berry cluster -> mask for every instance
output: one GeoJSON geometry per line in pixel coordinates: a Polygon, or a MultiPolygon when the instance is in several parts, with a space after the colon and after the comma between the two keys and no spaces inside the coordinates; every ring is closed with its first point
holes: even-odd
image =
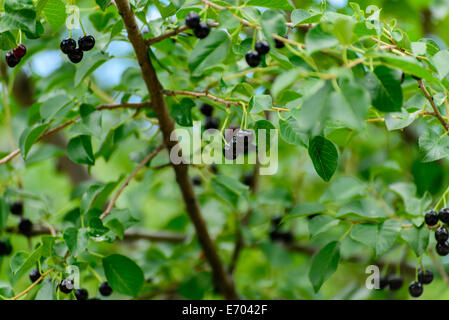
{"type": "Polygon", "coordinates": [[[223,149],[223,153],[226,159],[231,160],[235,160],[239,154],[248,154],[248,152],[254,148],[252,143],[254,139],[254,135],[252,131],[239,129],[232,129],[231,134],[225,139],[228,141],[225,145],[223,149]]]}
{"type": "Polygon", "coordinates": [[[403,284],[403,280],[401,277],[394,275],[391,275],[387,276],[381,276],[379,280],[379,289],[386,289],[388,286],[390,290],[395,291],[399,290],[402,286],[403,284]]]}
{"type": "Polygon", "coordinates": [[[74,63],[79,63],[83,58],[83,51],[89,51],[94,48],[95,44],[95,38],[90,35],[86,35],[79,38],[78,43],[78,49],[77,44],[75,40],[71,38],[63,39],[60,44],[60,48],[63,53],[67,55],[70,61],[74,63]]]}
{"type": "Polygon", "coordinates": [[[416,298],[421,296],[423,292],[423,285],[425,285],[430,284],[433,280],[434,277],[432,271],[428,270],[423,271],[421,268],[418,272],[418,281],[413,281],[409,286],[409,292],[411,296],[416,298]]]}
{"type": "Polygon", "coordinates": [[[284,231],[280,230],[280,226],[278,225],[282,222],[282,217],[276,217],[271,220],[271,225],[269,233],[271,241],[278,241],[283,242],[286,244],[290,244],[292,243],[294,239],[293,235],[291,231],[284,231]]]}
{"type": "MultiPolygon", "coordinates": [[[[64,278],[60,283],[59,286],[59,290],[64,293],[68,294],[72,292],[74,288],[74,284],[72,280],[68,278],[64,278]]],[[[106,297],[111,295],[113,291],[108,282],[102,282],[99,287],[99,291],[102,296],[106,297]]],[[[74,293],[77,300],[88,300],[89,295],[87,290],[83,288],[78,288],[80,289],[75,289],[74,293]]],[[[30,274],[30,280],[32,276],[32,275],[35,270],[30,274]]],[[[31,280],[34,282],[38,280],[40,276],[40,274],[35,281],[31,280]]],[[[98,300],[100,299],[93,298],[90,300],[98,300]]],[[[38,269],[37,272],[39,272],[38,269]]]]}
{"type": "Polygon", "coordinates": [[[8,66],[12,68],[16,66],[21,60],[25,55],[27,51],[26,47],[22,44],[19,44],[16,48],[6,53],[6,61],[8,66]]]}
{"type": "MultiPolygon", "coordinates": [[[[448,243],[449,234],[447,230],[445,225],[440,225],[435,231],[435,238],[437,242],[436,249],[437,253],[441,256],[445,256],[449,254],[449,241],[448,243]]],[[[449,208],[444,208],[438,213],[433,210],[428,211],[425,216],[425,221],[428,226],[431,227],[437,226],[440,220],[442,224],[449,224],[449,208]]]]}
{"type": "Polygon", "coordinates": [[[262,56],[268,54],[270,50],[270,47],[267,41],[263,40],[262,41],[258,41],[255,46],[255,51],[253,50],[249,51],[246,55],[245,57],[246,61],[250,67],[257,67],[260,63],[262,59],[262,56]]]}
{"type": "Polygon", "coordinates": [[[210,28],[209,24],[205,22],[201,22],[200,19],[199,15],[195,12],[191,11],[186,17],[185,22],[186,26],[192,29],[193,29],[195,35],[198,39],[202,39],[206,38],[209,34],[210,32],[210,28]]]}

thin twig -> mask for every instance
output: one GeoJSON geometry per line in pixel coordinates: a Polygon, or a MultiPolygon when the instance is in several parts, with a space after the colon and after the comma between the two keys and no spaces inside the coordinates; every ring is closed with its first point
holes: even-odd
{"type": "Polygon", "coordinates": [[[440,122],[442,124],[446,131],[449,131],[449,123],[444,119],[435,103],[433,98],[428,91],[425,86],[422,80],[417,80],[418,82],[419,87],[423,92],[425,96],[431,105],[434,111],[435,116],[440,122]]]}
{"type": "Polygon", "coordinates": [[[103,219],[110,214],[117,200],[126,187],[127,187],[132,180],[143,167],[156,156],[159,152],[163,150],[165,146],[161,144],[154,150],[143,159],[134,170],[126,180],[115,194],[109,203],[106,209],[102,214],[99,219],[103,219]]]}
{"type": "Polygon", "coordinates": [[[27,288],[23,291],[15,296],[7,300],[16,300],[23,296],[27,294],[49,274],[54,271],[54,269],[50,269],[50,270],[46,272],[39,277],[39,279],[34,282],[27,288]]]}

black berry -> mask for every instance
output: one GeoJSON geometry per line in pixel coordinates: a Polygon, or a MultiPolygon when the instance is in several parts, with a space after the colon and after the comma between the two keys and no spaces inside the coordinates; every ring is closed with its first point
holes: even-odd
{"type": "Polygon", "coordinates": [[[75,40],[71,38],[66,38],[68,39],[63,39],[60,44],[60,48],[61,50],[64,54],[68,54],[76,49],[76,42],[75,40]]]}
{"type": "Polygon", "coordinates": [[[99,291],[101,295],[106,296],[110,296],[112,294],[112,290],[113,291],[108,282],[104,282],[100,284],[99,291]]]}
{"type": "Polygon", "coordinates": [[[192,29],[199,27],[200,22],[200,18],[198,14],[197,13],[192,11],[186,17],[185,22],[188,27],[192,29]]]}
{"type": "Polygon", "coordinates": [[[20,233],[24,235],[28,236],[31,234],[33,225],[32,223],[29,219],[22,217],[20,220],[18,227],[20,233]]]}
{"type": "Polygon", "coordinates": [[[444,208],[442,209],[441,209],[438,215],[439,220],[444,223],[447,224],[449,224],[449,210],[448,208],[444,208]]]}
{"type": "Polygon", "coordinates": [[[255,51],[249,51],[246,55],[245,57],[246,61],[250,67],[256,67],[260,64],[261,60],[261,57],[259,53],[255,51]]]}
{"type": "Polygon", "coordinates": [[[66,294],[68,294],[74,289],[74,285],[72,280],[68,278],[64,279],[63,279],[59,285],[60,291],[66,294]]]}
{"type": "Polygon", "coordinates": [[[243,179],[243,183],[248,186],[251,187],[253,185],[254,181],[254,175],[252,174],[246,174],[243,179]]]}
{"type": "Polygon", "coordinates": [[[445,256],[449,254],[449,243],[446,241],[442,242],[438,242],[436,246],[436,250],[439,255],[441,256],[445,256]]]}
{"type": "Polygon", "coordinates": [[[32,270],[29,275],[30,281],[33,283],[37,281],[41,276],[39,269],[35,268],[37,269],[32,270]]]}
{"type": "Polygon", "coordinates": [[[7,65],[12,68],[16,66],[20,61],[20,58],[17,58],[13,53],[13,51],[12,51],[7,52],[5,59],[6,58],[7,65]]]}
{"type": "Polygon", "coordinates": [[[0,257],[3,256],[10,255],[12,251],[12,246],[9,240],[0,240],[0,257]]]}
{"type": "Polygon", "coordinates": [[[402,287],[403,283],[403,279],[399,277],[395,276],[389,276],[388,279],[388,283],[391,290],[396,291],[394,290],[398,290],[402,287]]]}
{"type": "Polygon", "coordinates": [[[14,56],[19,59],[20,59],[25,56],[25,55],[27,51],[26,47],[22,44],[19,44],[13,51],[14,56]]]}
{"type": "Polygon", "coordinates": [[[435,232],[435,239],[439,242],[443,242],[449,239],[449,234],[446,228],[444,227],[439,227],[435,232]]]}
{"type": "Polygon", "coordinates": [[[202,182],[201,178],[197,176],[197,177],[192,178],[192,181],[193,185],[197,186],[201,186],[202,182]]]}
{"type": "MultiPolygon", "coordinates": [[[[285,47],[285,43],[282,41],[276,38],[274,39],[275,43],[275,47],[278,49],[281,49],[285,47]]],[[[285,36],[283,36],[283,38],[288,38],[285,36]]]]}
{"type": "Polygon", "coordinates": [[[388,286],[389,282],[387,277],[383,276],[381,276],[379,280],[379,289],[384,289],[388,286]]]}
{"type": "Polygon", "coordinates": [[[95,39],[93,36],[89,35],[85,36],[83,36],[79,38],[78,43],[79,48],[83,51],[90,51],[95,45],[95,39]]]}
{"type": "Polygon", "coordinates": [[[68,52],[68,57],[70,61],[74,63],[78,63],[82,60],[83,56],[83,51],[79,48],[77,48],[75,49],[69,53],[68,52]]]}
{"type": "Polygon", "coordinates": [[[205,128],[206,130],[211,129],[218,129],[219,127],[219,123],[217,119],[211,117],[207,117],[206,120],[205,124],[205,128]]]}
{"type": "Polygon", "coordinates": [[[255,46],[255,50],[261,55],[264,55],[269,53],[270,49],[270,47],[267,41],[263,40],[264,41],[258,41],[255,46]]]}
{"type": "Polygon", "coordinates": [[[410,284],[409,288],[409,292],[411,296],[416,298],[422,295],[423,291],[423,287],[421,283],[416,281],[414,281],[410,284]]]}
{"type": "Polygon", "coordinates": [[[418,273],[418,279],[420,283],[425,284],[430,284],[433,280],[434,277],[432,271],[428,270],[427,270],[424,272],[421,268],[418,273]]]}
{"type": "Polygon", "coordinates": [[[271,220],[272,225],[276,228],[278,228],[280,223],[281,223],[283,217],[281,216],[275,216],[277,217],[273,217],[271,220]]]}
{"type": "Polygon", "coordinates": [[[11,204],[10,208],[10,212],[15,215],[22,215],[23,213],[23,203],[21,202],[16,202],[12,204],[11,204]]]}
{"type": "Polygon", "coordinates": [[[425,221],[428,226],[433,226],[437,224],[439,219],[438,214],[438,213],[432,210],[431,210],[427,212],[425,216],[425,221]]]}
{"type": "Polygon", "coordinates": [[[206,23],[203,22],[193,29],[194,31],[195,36],[199,39],[203,39],[207,37],[209,35],[210,31],[210,26],[206,23]]]}
{"type": "Polygon", "coordinates": [[[88,300],[88,291],[86,289],[80,288],[75,290],[75,296],[77,300],[88,300]]]}
{"type": "Polygon", "coordinates": [[[200,109],[201,113],[207,117],[211,117],[213,113],[214,110],[212,106],[206,103],[205,103],[201,105],[200,109]]]}

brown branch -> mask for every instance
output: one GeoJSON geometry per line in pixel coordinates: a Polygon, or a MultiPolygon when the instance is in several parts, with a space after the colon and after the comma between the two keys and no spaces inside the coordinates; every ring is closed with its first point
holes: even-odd
{"type": "MultiPolygon", "coordinates": [[[[153,108],[159,121],[160,127],[164,138],[164,142],[170,152],[179,141],[171,141],[171,135],[175,128],[174,121],[169,114],[162,88],[153,65],[150,60],[148,55],[147,46],[140,32],[134,15],[127,0],[115,0],[118,11],[122,18],[127,31],[128,37],[134,49],[138,61],[141,68],[142,76],[149,92],[153,103],[153,108]]],[[[199,242],[212,269],[214,279],[225,298],[230,299],[237,299],[237,294],[232,280],[226,272],[213,242],[209,234],[205,221],[203,217],[191,182],[188,175],[188,166],[184,164],[173,165],[177,182],[181,191],[188,214],[195,227],[199,242]]]]}
{"type": "MultiPolygon", "coordinates": [[[[164,40],[171,37],[178,35],[178,34],[188,30],[190,28],[185,25],[168,32],[153,38],[145,40],[146,45],[149,46],[164,40]]],[[[212,22],[208,24],[211,27],[217,27],[219,24],[215,22],[212,22]]]]}
{"type": "Polygon", "coordinates": [[[449,123],[444,119],[435,103],[433,98],[428,91],[425,86],[422,80],[420,79],[419,78],[418,83],[419,87],[423,92],[425,96],[431,105],[434,111],[435,116],[440,122],[442,124],[446,131],[449,131],[449,123]]]}
{"type": "Polygon", "coordinates": [[[152,106],[150,101],[146,102],[136,103],[131,103],[111,104],[107,104],[98,106],[97,109],[99,111],[104,110],[123,109],[136,109],[147,108],[151,108],[152,106]]]}
{"type": "Polygon", "coordinates": [[[226,105],[242,105],[239,103],[240,102],[223,99],[212,95],[208,92],[199,92],[181,91],[167,90],[163,90],[163,94],[170,96],[182,95],[183,96],[191,96],[199,98],[207,98],[216,102],[222,103],[226,105]]]}
{"type": "Polygon", "coordinates": [[[27,288],[23,291],[15,296],[6,300],[16,300],[23,296],[27,294],[38,284],[47,276],[52,272],[54,271],[54,269],[50,269],[50,270],[46,272],[39,277],[39,279],[34,282],[27,288]]]}
{"type": "Polygon", "coordinates": [[[144,158],[138,165],[126,180],[115,194],[109,203],[106,209],[102,214],[99,219],[103,219],[110,214],[117,200],[124,190],[141,169],[150,161],[163,149],[164,149],[164,145],[162,144],[144,158]]]}

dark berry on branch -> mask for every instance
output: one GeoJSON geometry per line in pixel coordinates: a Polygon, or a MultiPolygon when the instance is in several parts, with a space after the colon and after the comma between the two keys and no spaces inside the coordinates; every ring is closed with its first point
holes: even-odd
{"type": "Polygon", "coordinates": [[[20,61],[20,58],[18,58],[14,55],[12,51],[10,51],[6,53],[6,61],[8,66],[12,68],[16,66],[20,61]]]}
{"type": "Polygon", "coordinates": [[[254,181],[254,175],[252,174],[246,174],[243,179],[243,183],[248,186],[251,187],[253,185],[254,181]]]}
{"type": "Polygon", "coordinates": [[[74,285],[72,280],[68,278],[64,279],[63,279],[59,285],[60,291],[66,294],[68,294],[74,289],[74,285]]]}
{"type": "Polygon", "coordinates": [[[265,55],[269,53],[270,49],[270,47],[267,41],[263,40],[264,41],[258,41],[255,46],[256,51],[261,55],[265,55]]]}
{"type": "Polygon", "coordinates": [[[201,186],[202,182],[202,179],[201,178],[197,176],[198,177],[193,177],[192,180],[193,185],[197,186],[201,186]]]}
{"type": "Polygon", "coordinates": [[[246,61],[250,67],[256,67],[260,64],[261,60],[261,57],[259,53],[255,51],[249,51],[246,55],[245,57],[246,61]]]}
{"type": "MultiPolygon", "coordinates": [[[[278,49],[281,49],[285,47],[285,43],[282,41],[276,38],[274,39],[275,43],[275,47],[278,49]]],[[[284,35],[283,38],[287,39],[286,35],[285,37],[284,35]]]]}
{"type": "Polygon", "coordinates": [[[95,39],[93,36],[89,35],[85,36],[83,36],[79,38],[78,43],[79,48],[83,51],[90,51],[95,45],[95,39]]]}
{"type": "Polygon", "coordinates": [[[108,282],[104,282],[100,284],[99,291],[102,296],[109,296],[113,293],[111,292],[113,291],[108,282]]]}
{"type": "Polygon", "coordinates": [[[19,201],[14,203],[10,206],[10,212],[15,215],[22,215],[23,213],[23,203],[19,201]]]}
{"type": "Polygon", "coordinates": [[[424,272],[421,268],[418,272],[418,279],[420,283],[425,284],[429,284],[433,281],[434,275],[433,277],[433,272],[429,270],[427,270],[424,272]]]}
{"type": "Polygon", "coordinates": [[[69,53],[68,52],[68,57],[70,61],[74,63],[78,63],[82,60],[83,56],[83,52],[80,48],[76,48],[76,49],[69,53]]]}
{"type": "Polygon", "coordinates": [[[379,280],[379,289],[384,289],[388,286],[389,282],[387,277],[383,276],[381,276],[379,280]]]}
{"type": "Polygon", "coordinates": [[[25,55],[27,51],[26,47],[22,44],[19,44],[13,51],[14,56],[19,59],[20,59],[25,56],[25,55]]]}
{"type": "Polygon", "coordinates": [[[207,117],[206,120],[205,124],[205,128],[206,130],[211,129],[218,129],[219,127],[219,123],[217,119],[211,117],[207,117]]]}
{"type": "Polygon", "coordinates": [[[403,279],[397,276],[389,276],[388,279],[388,283],[391,290],[396,291],[394,290],[398,290],[402,287],[403,283],[403,279]]]}
{"type": "Polygon", "coordinates": [[[88,300],[88,291],[86,289],[82,288],[75,290],[75,296],[77,300],[88,300]]]}
{"type": "Polygon", "coordinates": [[[199,15],[195,12],[191,11],[186,17],[185,22],[187,26],[188,27],[192,29],[196,28],[198,27],[200,23],[200,19],[199,15]]]}
{"type": "Polygon", "coordinates": [[[20,233],[24,235],[29,236],[31,233],[33,225],[31,221],[29,219],[22,217],[20,220],[18,227],[20,233]]]}
{"type": "Polygon", "coordinates": [[[431,210],[427,212],[425,216],[425,221],[428,226],[433,226],[437,224],[439,219],[438,214],[438,213],[432,210],[431,210]]]}
{"type": "Polygon", "coordinates": [[[449,234],[446,228],[444,227],[439,227],[435,232],[435,239],[439,242],[443,242],[449,239],[449,234]]]}
{"type": "Polygon", "coordinates": [[[445,208],[441,209],[438,216],[440,221],[446,224],[449,224],[449,210],[448,208],[445,208]]]}
{"type": "Polygon", "coordinates": [[[409,292],[411,296],[416,298],[421,296],[423,292],[423,287],[421,283],[416,281],[414,281],[410,284],[409,288],[409,292]]]}
{"type": "Polygon", "coordinates": [[[194,31],[195,36],[199,39],[203,39],[207,37],[209,35],[210,31],[210,26],[206,23],[203,22],[193,29],[194,31]]]}
{"type": "Polygon", "coordinates": [[[213,113],[214,109],[213,108],[210,104],[205,103],[203,104],[202,104],[200,108],[200,112],[207,117],[211,117],[213,113]]]}
{"type": "Polygon", "coordinates": [[[39,269],[35,268],[37,269],[34,269],[30,272],[29,277],[31,282],[33,283],[37,281],[41,276],[39,269]]]}
{"type": "Polygon", "coordinates": [[[449,254],[449,243],[446,241],[442,242],[438,242],[436,246],[436,250],[439,255],[441,256],[445,256],[449,254]]]}
{"type": "Polygon", "coordinates": [[[0,240],[0,257],[3,256],[5,256],[11,254],[12,250],[12,246],[9,240],[0,240]]]}
{"type": "Polygon", "coordinates": [[[64,54],[68,54],[76,49],[76,42],[75,40],[71,38],[66,38],[68,39],[63,39],[60,44],[60,48],[61,50],[64,54]]]}

